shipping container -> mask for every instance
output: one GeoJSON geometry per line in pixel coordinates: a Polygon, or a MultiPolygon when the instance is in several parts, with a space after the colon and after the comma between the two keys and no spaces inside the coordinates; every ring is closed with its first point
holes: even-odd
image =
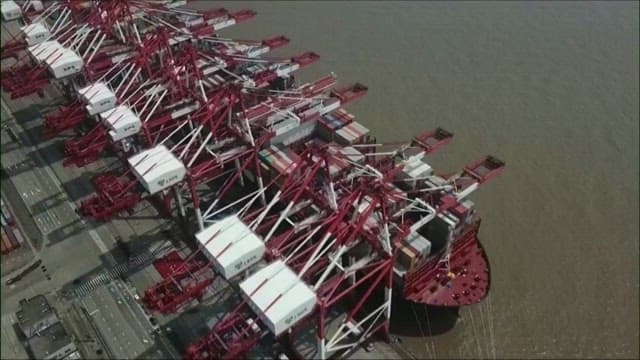
{"type": "Polygon", "coordinates": [[[275,136],[269,140],[270,144],[273,144],[289,146],[300,141],[303,141],[309,137],[313,134],[316,128],[317,124],[317,120],[309,120],[301,123],[297,126],[290,129],[286,132],[281,133],[275,136]]]}
{"type": "Polygon", "coordinates": [[[335,132],[335,142],[341,145],[346,146],[350,145],[359,144],[363,142],[365,138],[369,133],[369,129],[368,129],[359,123],[354,121],[349,124],[343,127],[335,132]]]}
{"type": "Polygon", "coordinates": [[[256,272],[240,283],[240,289],[248,300],[249,306],[257,313],[269,330],[277,336],[289,329],[298,321],[308,315],[314,310],[317,299],[315,293],[282,260],[277,260],[256,272]]]}
{"type": "Polygon", "coordinates": [[[342,108],[337,110],[329,113],[322,116],[318,121],[318,135],[322,138],[327,141],[334,141],[334,135],[336,131],[347,125],[351,123],[355,117],[342,108]]]}
{"type": "Polygon", "coordinates": [[[43,22],[35,22],[25,26],[23,26],[20,28],[22,35],[26,42],[29,46],[38,44],[42,42],[51,37],[49,30],[43,22]]]}
{"type": "Polygon", "coordinates": [[[265,246],[261,238],[256,234],[240,219],[235,214],[215,222],[210,226],[199,232],[195,236],[198,243],[203,252],[208,259],[213,262],[214,266],[223,277],[228,280],[243,272],[262,259],[265,251],[265,246]]]}
{"type": "Polygon", "coordinates": [[[83,102],[87,104],[85,108],[90,116],[94,115],[105,112],[114,108],[117,102],[116,96],[107,84],[100,81],[80,89],[78,92],[83,102]]]}
{"type": "Polygon", "coordinates": [[[272,145],[266,149],[260,151],[259,154],[260,159],[268,166],[273,176],[289,174],[294,168],[293,164],[299,162],[299,156],[294,151],[289,148],[272,145]]]}
{"type": "Polygon", "coordinates": [[[6,254],[16,249],[20,246],[16,239],[15,238],[10,232],[6,232],[5,228],[3,227],[1,231],[1,235],[2,239],[1,238],[2,246],[2,254],[6,254]]]}
{"type": "Polygon", "coordinates": [[[186,173],[186,169],[183,163],[170,151],[163,145],[158,145],[150,149],[143,151],[132,156],[128,160],[129,164],[132,168],[135,175],[150,194],[154,194],[182,181],[186,173]]]}
{"type": "Polygon", "coordinates": [[[4,201],[2,201],[1,208],[2,215],[4,219],[4,221],[10,225],[14,225],[15,224],[14,219],[6,204],[4,204],[4,201]]]}
{"type": "Polygon", "coordinates": [[[10,21],[21,18],[22,13],[21,8],[17,5],[15,1],[11,0],[6,0],[1,2],[0,9],[4,21],[10,21]]]}

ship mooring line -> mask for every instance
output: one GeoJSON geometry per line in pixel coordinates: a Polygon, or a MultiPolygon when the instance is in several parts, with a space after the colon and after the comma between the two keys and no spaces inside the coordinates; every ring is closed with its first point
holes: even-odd
{"type": "MultiPolygon", "coordinates": [[[[412,311],[413,311],[416,322],[420,331],[421,335],[422,338],[426,338],[426,337],[416,311],[413,302],[411,302],[412,311]]],[[[424,343],[427,353],[430,353],[430,350],[426,342],[424,343]]],[[[430,357],[434,358],[431,356],[430,356],[430,357]]]]}

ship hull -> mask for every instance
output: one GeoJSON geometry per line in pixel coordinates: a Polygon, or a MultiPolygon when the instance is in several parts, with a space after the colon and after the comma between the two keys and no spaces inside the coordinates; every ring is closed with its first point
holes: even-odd
{"type": "Polygon", "coordinates": [[[479,222],[456,241],[451,251],[449,267],[444,267],[438,255],[426,262],[416,270],[405,275],[402,280],[404,298],[410,301],[434,306],[455,307],[478,303],[486,297],[490,289],[490,268],[486,253],[478,237],[479,222]]]}

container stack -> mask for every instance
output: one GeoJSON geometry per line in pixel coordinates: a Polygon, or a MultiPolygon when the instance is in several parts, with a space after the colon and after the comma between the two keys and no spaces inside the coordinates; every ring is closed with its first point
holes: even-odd
{"type": "Polygon", "coordinates": [[[398,253],[398,265],[406,271],[410,271],[414,269],[419,261],[427,258],[431,251],[431,242],[423,236],[417,232],[412,232],[405,240],[401,242],[401,246],[398,253]]]}
{"type": "MultiPolygon", "coordinates": [[[[361,152],[351,146],[347,147],[342,147],[334,143],[330,143],[328,150],[330,153],[335,155],[334,161],[331,162],[329,166],[329,170],[331,178],[334,179],[338,177],[348,170],[352,168],[354,163],[363,164],[365,157],[361,152]]],[[[317,161],[321,161],[319,157],[314,155],[312,158],[317,161]]]]}
{"type": "Polygon", "coordinates": [[[259,156],[269,174],[269,178],[273,178],[279,175],[286,176],[294,170],[293,164],[299,162],[299,156],[294,151],[287,147],[273,145],[259,152],[259,156]]]}
{"type": "Polygon", "coordinates": [[[414,190],[420,186],[418,185],[424,184],[424,180],[428,177],[433,175],[434,173],[432,168],[429,164],[425,162],[422,155],[417,155],[419,156],[414,156],[404,161],[404,166],[401,173],[398,176],[404,180],[404,187],[409,190],[414,190]]]}
{"type": "Polygon", "coordinates": [[[365,138],[370,132],[366,127],[357,122],[354,121],[349,124],[343,127],[335,132],[335,142],[341,145],[346,146],[350,145],[359,144],[363,142],[365,138]]]}
{"type": "Polygon", "coordinates": [[[7,254],[19,248],[20,244],[17,239],[14,235],[12,231],[6,232],[4,225],[1,230],[1,250],[2,255],[7,254]]]}
{"type": "Polygon", "coordinates": [[[11,214],[8,209],[2,201],[1,207],[2,211],[1,218],[1,234],[0,251],[2,255],[7,254],[20,247],[20,243],[16,237],[14,233],[14,229],[15,223],[11,214]]]}
{"type": "Polygon", "coordinates": [[[336,131],[349,124],[354,120],[355,116],[349,113],[345,110],[341,108],[337,110],[330,113],[324,115],[319,119],[318,124],[318,133],[324,140],[329,141],[334,141],[334,136],[336,131]]]}

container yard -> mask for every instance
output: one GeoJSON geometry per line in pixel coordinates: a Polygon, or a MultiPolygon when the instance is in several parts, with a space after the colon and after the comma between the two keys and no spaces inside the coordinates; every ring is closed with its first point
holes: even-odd
{"type": "MultiPolygon", "coordinates": [[[[406,307],[457,314],[459,309],[480,306],[492,290],[491,251],[485,251],[480,215],[472,198],[477,189],[493,183],[506,167],[501,154],[479,154],[455,171],[439,170],[433,160],[455,139],[449,124],[425,123],[426,127],[402,140],[380,142],[368,119],[352,109],[352,103],[367,103],[367,78],[349,80],[349,74],[327,73],[309,81],[300,79],[317,63],[332,56],[310,50],[287,52],[294,35],[256,33],[254,41],[225,35],[225,31],[251,22],[259,14],[252,9],[190,6],[189,1],[151,0],[111,1],[2,1],[3,30],[2,65],[3,108],[22,108],[11,127],[29,128],[11,141],[34,148],[29,160],[47,167],[46,179],[35,180],[53,193],[29,193],[34,202],[27,210],[57,206],[45,219],[33,216],[34,226],[40,230],[42,246],[32,246],[35,257],[9,285],[11,290],[41,273],[58,288],[52,296],[67,332],[92,339],[76,342],[76,357],[226,359],[253,357],[308,358],[416,358],[415,353],[401,345],[391,328],[406,307]],[[100,250],[97,260],[88,257],[62,265],[84,269],[52,276],[47,251],[63,255],[65,251],[100,250]]],[[[2,256],[21,246],[12,230],[18,227],[2,203],[2,256]]],[[[420,323],[416,316],[406,321],[420,323]]]]}

